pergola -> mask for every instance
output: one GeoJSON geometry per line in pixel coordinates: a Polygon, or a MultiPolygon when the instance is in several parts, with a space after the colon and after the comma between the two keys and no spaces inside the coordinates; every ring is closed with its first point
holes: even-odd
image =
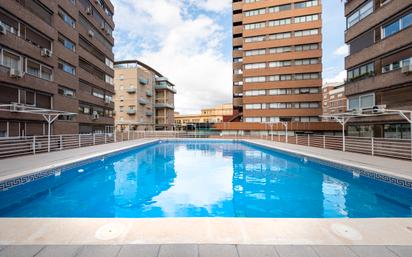
{"type": "Polygon", "coordinates": [[[394,110],[383,108],[373,107],[375,108],[354,111],[352,112],[339,113],[331,115],[326,115],[320,116],[326,118],[330,118],[336,121],[342,125],[343,151],[346,151],[345,140],[345,127],[349,120],[355,118],[370,117],[374,117],[394,115],[398,115],[400,116],[409,122],[411,131],[411,148],[412,146],[412,111],[408,110],[394,110]]]}
{"type": "Polygon", "coordinates": [[[40,115],[47,121],[48,125],[48,151],[50,151],[51,127],[51,125],[59,116],[63,115],[68,116],[72,116],[77,115],[74,113],[50,109],[40,108],[32,106],[22,105],[24,104],[11,103],[13,104],[0,104],[0,111],[3,111],[13,113],[24,113],[29,114],[40,115]]]}

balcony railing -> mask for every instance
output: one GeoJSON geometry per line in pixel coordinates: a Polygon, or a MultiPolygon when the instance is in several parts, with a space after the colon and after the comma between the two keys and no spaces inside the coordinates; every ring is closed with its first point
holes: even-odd
{"type": "Polygon", "coordinates": [[[177,90],[173,88],[175,87],[173,87],[168,85],[162,84],[156,84],[155,89],[158,90],[168,90],[172,92],[173,93],[177,93],[177,90]]]}
{"type": "Polygon", "coordinates": [[[141,98],[138,100],[139,104],[144,105],[145,105],[149,102],[145,99],[143,98],[141,98]]]}
{"type": "Polygon", "coordinates": [[[155,108],[164,108],[175,109],[174,105],[169,103],[156,103],[155,106],[155,108]]]}
{"type": "Polygon", "coordinates": [[[135,115],[136,114],[136,110],[132,109],[130,109],[126,112],[130,115],[135,115]]]}
{"type": "Polygon", "coordinates": [[[129,87],[127,90],[127,92],[132,94],[135,93],[136,93],[136,88],[132,87],[129,87]]]}
{"type": "Polygon", "coordinates": [[[139,83],[142,85],[147,85],[148,84],[148,80],[144,78],[139,78],[139,83]]]}

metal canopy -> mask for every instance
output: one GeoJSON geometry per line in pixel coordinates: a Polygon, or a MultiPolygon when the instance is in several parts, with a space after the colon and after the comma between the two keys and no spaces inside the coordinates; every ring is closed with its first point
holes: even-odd
{"type": "Polygon", "coordinates": [[[0,107],[0,111],[2,111],[14,113],[23,113],[37,115],[42,115],[43,118],[47,121],[48,125],[48,152],[50,152],[50,141],[51,129],[51,125],[59,116],[63,115],[68,116],[73,116],[77,114],[69,112],[50,109],[40,108],[37,107],[24,105],[24,104],[13,103],[11,104],[1,104],[0,107]]]}
{"type": "Polygon", "coordinates": [[[393,110],[384,108],[380,109],[372,108],[371,109],[357,110],[357,111],[341,113],[330,115],[322,115],[321,117],[333,119],[342,125],[343,152],[347,151],[346,150],[345,141],[345,126],[348,121],[354,118],[377,117],[381,116],[398,115],[408,121],[410,125],[411,141],[411,149],[412,147],[412,111],[408,110],[393,110]]]}

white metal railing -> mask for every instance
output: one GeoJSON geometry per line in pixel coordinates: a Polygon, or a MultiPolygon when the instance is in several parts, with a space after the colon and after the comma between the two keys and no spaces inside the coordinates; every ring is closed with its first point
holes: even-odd
{"type": "Polygon", "coordinates": [[[209,138],[232,139],[260,139],[312,147],[351,152],[370,155],[410,160],[412,159],[411,140],[399,139],[370,138],[354,137],[346,137],[344,148],[342,137],[336,136],[314,135],[296,135],[287,137],[283,135],[223,135],[217,132],[200,132],[164,131],[126,131],[122,132],[99,134],[52,135],[49,142],[48,135],[42,136],[16,137],[10,138],[0,138],[0,158],[4,158],[64,150],[89,146],[119,142],[147,138],[209,138]]]}

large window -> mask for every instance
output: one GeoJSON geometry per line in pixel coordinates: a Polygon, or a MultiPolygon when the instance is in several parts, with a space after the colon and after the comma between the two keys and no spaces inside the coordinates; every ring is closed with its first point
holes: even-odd
{"type": "Polygon", "coordinates": [[[50,68],[44,65],[30,59],[27,59],[26,57],[26,73],[36,77],[51,81],[52,79],[52,68],[50,68]]]}
{"type": "Polygon", "coordinates": [[[3,65],[10,68],[18,70],[21,70],[21,63],[22,57],[18,55],[8,51],[4,49],[2,49],[2,65],[3,65]]]}
{"type": "Polygon", "coordinates": [[[58,12],[58,14],[66,24],[68,24],[70,27],[75,28],[76,21],[68,14],[62,9],[60,8],[58,12]]]}
{"type": "Polygon", "coordinates": [[[316,6],[318,5],[318,1],[316,0],[312,0],[308,1],[300,2],[294,4],[295,9],[299,9],[304,8],[316,6]]]}
{"type": "Polygon", "coordinates": [[[58,91],[59,94],[65,96],[70,97],[74,97],[75,95],[75,90],[71,89],[61,86],[59,86],[58,91]]]}
{"type": "Polygon", "coordinates": [[[66,48],[74,52],[75,52],[75,43],[72,42],[72,41],[65,37],[61,34],[59,33],[58,37],[58,41],[66,48]]]}
{"type": "Polygon", "coordinates": [[[375,75],[374,74],[374,63],[368,63],[370,64],[363,65],[359,67],[349,70],[348,71],[348,77],[347,75],[348,81],[349,81],[366,77],[375,75]]]}
{"type": "Polygon", "coordinates": [[[382,38],[385,38],[390,36],[400,31],[401,30],[405,29],[411,25],[412,23],[412,13],[410,13],[406,15],[397,20],[396,20],[389,24],[382,27],[382,38]]]}
{"type": "Polygon", "coordinates": [[[75,67],[61,60],[59,60],[58,63],[58,67],[59,69],[64,71],[64,72],[74,75],[76,74],[76,70],[75,67]]]}
{"type": "Polygon", "coordinates": [[[359,8],[355,10],[352,14],[348,16],[347,21],[347,28],[349,28],[351,27],[366,17],[373,12],[373,0],[369,0],[369,1],[359,8]]]}
{"type": "Polygon", "coordinates": [[[348,98],[348,110],[354,110],[372,108],[375,104],[375,95],[373,94],[368,94],[364,95],[361,95],[355,96],[348,98]]]}

